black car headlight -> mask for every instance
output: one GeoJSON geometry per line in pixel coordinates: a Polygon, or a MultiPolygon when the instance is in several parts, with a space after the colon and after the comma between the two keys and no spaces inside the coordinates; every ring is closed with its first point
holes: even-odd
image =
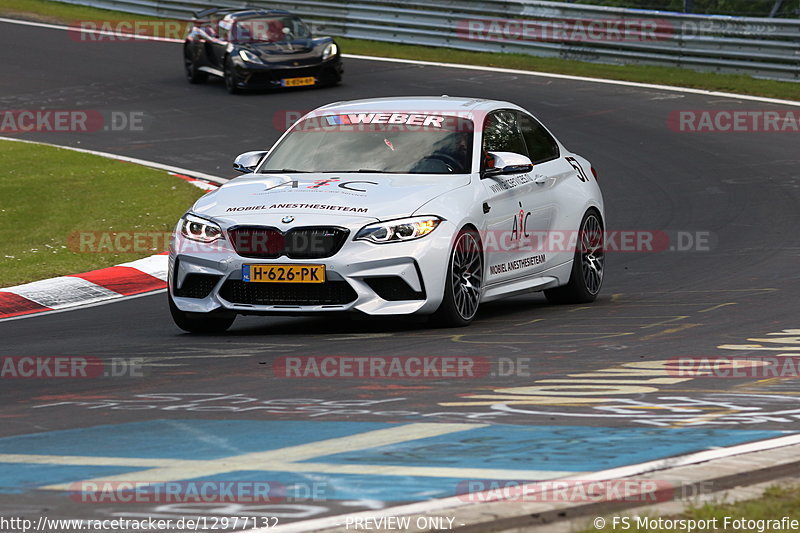
{"type": "Polygon", "coordinates": [[[362,228],[356,235],[354,240],[364,240],[379,244],[393,242],[400,242],[413,240],[421,238],[433,232],[438,225],[442,222],[441,218],[434,216],[421,216],[371,224],[362,228]]]}
{"type": "Polygon", "coordinates": [[[338,45],[332,42],[326,46],[327,47],[323,50],[322,57],[323,61],[328,59],[338,54],[338,45]]]}
{"type": "Polygon", "coordinates": [[[263,64],[261,58],[254,53],[250,51],[245,49],[241,49],[238,53],[239,57],[245,62],[259,64],[263,64]]]}
{"type": "Polygon", "coordinates": [[[209,220],[190,214],[185,214],[182,218],[179,224],[179,230],[182,236],[188,239],[208,244],[222,238],[222,231],[219,225],[209,220]]]}

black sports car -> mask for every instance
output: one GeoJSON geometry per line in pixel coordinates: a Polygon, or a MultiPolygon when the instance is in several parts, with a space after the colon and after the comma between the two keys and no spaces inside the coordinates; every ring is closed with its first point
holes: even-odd
{"type": "Polygon", "coordinates": [[[310,29],[299,17],[282,10],[248,9],[208,9],[195,14],[192,27],[186,38],[184,46],[184,63],[188,81],[194,84],[203,83],[211,75],[222,77],[229,92],[236,93],[246,88],[258,89],[286,87],[336,85],[341,79],[343,70],[338,44],[330,37],[312,38],[310,29]]]}

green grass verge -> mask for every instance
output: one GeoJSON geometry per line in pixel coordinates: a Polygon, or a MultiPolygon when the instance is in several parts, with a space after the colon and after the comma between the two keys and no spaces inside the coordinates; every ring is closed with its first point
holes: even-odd
{"type": "Polygon", "coordinates": [[[0,164],[3,170],[0,179],[0,222],[3,238],[0,247],[0,288],[55,276],[78,273],[122,263],[164,251],[147,249],[134,253],[110,253],[111,247],[100,248],[101,252],[80,252],[79,234],[92,235],[96,232],[170,232],[179,218],[204,191],[166,172],[92,155],[46,146],[0,140],[0,164]]]}
{"type": "MultiPolygon", "coordinates": [[[[800,84],[796,83],[754,79],[748,76],[704,73],[678,68],[631,65],[626,66],[608,65],[533,56],[522,54],[509,54],[474,52],[422,46],[338,38],[345,53],[397,58],[500,67],[580,76],[669,85],[795,100],[800,99],[800,84]]],[[[67,23],[78,20],[113,20],[150,19],[136,15],[70,5],[46,0],[3,0],[0,10],[0,14],[4,15],[67,23]]]]}
{"type": "MultiPolygon", "coordinates": [[[[590,526],[580,533],[618,533],[622,531],[626,533],[687,533],[687,531],[735,532],[748,533],[759,530],[758,521],[780,521],[783,517],[800,521],[800,485],[792,486],[776,486],[768,488],[760,498],[729,504],[706,504],[691,508],[679,515],[663,517],[662,525],[667,525],[666,520],[696,520],[717,521],[706,524],[713,527],[699,529],[699,525],[693,529],[681,528],[681,524],[673,524],[678,527],[639,527],[642,523],[638,523],[635,517],[627,515],[631,528],[623,529],[619,522],[614,528],[613,517],[606,517],[607,526],[601,530],[590,526]],[[736,520],[756,521],[755,525],[744,522],[735,524],[736,520]]],[[[771,527],[765,522],[765,530],[771,533],[788,533],[798,529],[771,527]]],[[[647,518],[658,520],[658,516],[653,515],[647,518]]]]}

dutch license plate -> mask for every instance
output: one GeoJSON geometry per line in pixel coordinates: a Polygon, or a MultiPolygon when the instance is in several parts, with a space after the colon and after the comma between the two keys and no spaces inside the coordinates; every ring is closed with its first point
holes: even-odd
{"type": "Polygon", "coordinates": [[[281,85],[284,87],[290,87],[305,86],[314,85],[316,82],[316,78],[312,77],[299,77],[297,78],[286,78],[281,80],[281,85]]]}
{"type": "Polygon", "coordinates": [[[281,283],[325,283],[325,265],[295,265],[277,264],[275,265],[242,265],[242,271],[243,281],[248,282],[281,283]]]}

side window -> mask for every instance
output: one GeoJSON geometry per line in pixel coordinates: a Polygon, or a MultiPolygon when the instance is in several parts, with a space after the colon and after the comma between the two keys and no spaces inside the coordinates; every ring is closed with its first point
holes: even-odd
{"type": "Polygon", "coordinates": [[[517,119],[517,115],[512,111],[501,110],[491,113],[486,119],[484,123],[483,136],[483,150],[484,154],[491,151],[500,152],[511,152],[524,155],[527,155],[525,142],[520,132],[517,119]]]}
{"type": "Polygon", "coordinates": [[[536,120],[520,112],[519,117],[520,128],[526,144],[528,153],[531,160],[534,164],[554,159],[559,156],[559,149],[556,141],[536,120]]]}

